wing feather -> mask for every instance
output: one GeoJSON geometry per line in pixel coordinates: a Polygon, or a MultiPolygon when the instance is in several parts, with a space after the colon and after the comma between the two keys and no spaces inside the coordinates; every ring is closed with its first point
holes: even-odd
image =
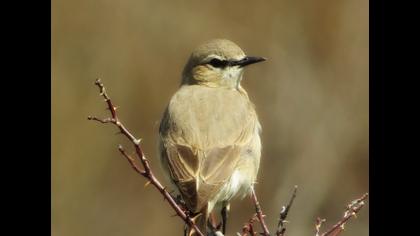
{"type": "Polygon", "coordinates": [[[179,90],[172,99],[161,122],[160,131],[161,141],[163,145],[162,157],[167,164],[171,178],[178,187],[190,209],[197,211],[203,208],[208,201],[214,197],[231,176],[246,146],[252,138],[258,125],[258,121],[252,105],[247,98],[236,91],[232,91],[209,88],[188,86],[179,90]],[[206,100],[206,107],[201,103],[206,100]]]}

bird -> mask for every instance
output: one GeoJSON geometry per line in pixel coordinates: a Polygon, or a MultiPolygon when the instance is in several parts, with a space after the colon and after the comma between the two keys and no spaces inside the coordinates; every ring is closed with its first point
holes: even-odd
{"type": "MultiPolygon", "coordinates": [[[[241,48],[232,41],[225,39],[214,39],[206,42],[197,47],[191,54],[183,70],[180,86],[170,100],[163,114],[159,128],[159,151],[161,165],[170,182],[179,193],[200,231],[204,234],[215,232],[210,226],[209,218],[212,211],[220,210],[222,218],[223,235],[226,230],[227,213],[230,207],[230,201],[235,198],[243,198],[250,194],[256,181],[260,163],[261,151],[261,126],[255,109],[255,105],[251,102],[247,93],[241,85],[245,66],[267,60],[263,57],[247,56],[241,48]]],[[[187,229],[187,235],[198,235],[192,227],[187,229]]]]}

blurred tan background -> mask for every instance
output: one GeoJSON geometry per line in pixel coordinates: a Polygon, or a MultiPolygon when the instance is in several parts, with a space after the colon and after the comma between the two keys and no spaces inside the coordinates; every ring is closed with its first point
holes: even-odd
{"type": "MultiPolygon", "coordinates": [[[[294,185],[299,185],[298,195],[289,216],[288,236],[314,236],[314,222],[317,216],[327,219],[326,226],[336,222],[342,215],[345,205],[368,190],[368,0],[342,0],[212,1],[68,0],[52,0],[52,236],[182,235],[183,224],[179,218],[171,217],[174,213],[153,187],[144,188],[145,180],[133,171],[116,149],[121,142],[129,150],[130,145],[122,136],[113,134],[118,130],[110,126],[87,121],[87,115],[106,116],[105,105],[93,83],[97,77],[102,78],[112,99],[119,108],[120,118],[137,137],[143,138],[144,149],[158,177],[163,180],[157,157],[157,133],[159,120],[168,101],[179,85],[181,72],[192,49],[203,41],[214,38],[226,38],[238,43],[247,54],[267,57],[269,61],[247,68],[243,83],[257,109],[263,128],[263,153],[257,190],[271,230],[275,226],[281,206],[287,202],[294,185]]],[[[233,202],[227,235],[233,235],[252,214],[253,208],[249,199],[233,202]]],[[[368,235],[368,206],[347,227],[343,235],[368,235]]]]}

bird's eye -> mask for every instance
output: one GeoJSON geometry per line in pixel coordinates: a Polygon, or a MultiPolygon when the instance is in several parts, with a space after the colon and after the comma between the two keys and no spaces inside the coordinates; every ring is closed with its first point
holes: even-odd
{"type": "Polygon", "coordinates": [[[211,65],[216,68],[221,68],[226,66],[228,62],[224,60],[220,60],[215,58],[213,59],[208,63],[211,65]]]}

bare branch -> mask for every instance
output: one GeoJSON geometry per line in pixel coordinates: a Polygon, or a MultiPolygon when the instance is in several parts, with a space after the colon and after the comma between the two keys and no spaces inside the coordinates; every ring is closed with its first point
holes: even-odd
{"type": "Polygon", "coordinates": [[[317,218],[315,227],[316,229],[316,236],[319,236],[320,232],[320,229],[322,225],[326,220],[327,219],[322,219],[318,217],[317,218]]]}
{"type": "MultiPolygon", "coordinates": [[[[365,204],[365,202],[364,202],[367,198],[369,193],[365,193],[363,196],[353,201],[348,205],[344,214],[343,218],[334,225],[328,230],[320,235],[323,236],[336,236],[340,234],[344,229],[345,224],[350,218],[358,216],[356,214],[362,209],[365,204]]],[[[318,225],[319,220],[317,220],[317,224],[316,226],[317,232],[316,236],[319,236],[319,233],[322,222],[321,221],[318,225]]]]}
{"type": "Polygon", "coordinates": [[[129,162],[135,171],[140,174],[147,178],[146,173],[145,171],[140,169],[135,162],[133,158],[126,153],[122,146],[123,145],[119,145],[119,147],[118,148],[121,153],[129,162]]]}
{"type": "Polygon", "coordinates": [[[286,206],[283,206],[281,211],[280,214],[279,220],[276,233],[277,236],[284,236],[286,230],[285,223],[287,223],[286,219],[289,211],[291,207],[296,196],[297,190],[297,186],[295,186],[293,192],[292,196],[289,201],[289,202],[286,206]]]}
{"type": "Polygon", "coordinates": [[[270,234],[266,224],[264,220],[265,215],[263,215],[263,213],[261,209],[261,207],[258,200],[256,195],[255,192],[254,188],[252,188],[251,193],[251,197],[254,203],[257,215],[257,217],[260,223],[263,230],[263,233],[260,233],[265,236],[269,236],[270,234]]]}
{"type": "Polygon", "coordinates": [[[89,120],[93,120],[102,123],[110,123],[115,125],[119,129],[121,133],[129,139],[133,144],[137,155],[139,159],[143,166],[144,170],[141,170],[135,163],[134,159],[128,155],[124,150],[120,144],[119,150],[122,155],[127,159],[135,171],[145,177],[164,197],[164,199],[168,201],[170,205],[175,211],[178,216],[184,220],[184,222],[194,229],[198,235],[203,236],[203,234],[189,216],[176,202],[169,192],[163,186],[158,180],[153,173],[148,160],[146,158],[140,144],[141,139],[136,139],[134,135],[132,135],[126,127],[120,122],[116,111],[117,107],[114,106],[110,98],[106,92],[106,90],[103,84],[100,79],[95,80],[95,84],[99,89],[100,95],[104,98],[108,108],[111,114],[111,118],[100,119],[96,117],[92,116],[87,117],[89,120]]]}
{"type": "Polygon", "coordinates": [[[258,220],[257,214],[254,214],[253,217],[250,218],[248,222],[245,223],[242,229],[242,233],[237,233],[238,236],[246,236],[250,235],[251,236],[255,236],[257,235],[253,228],[253,225],[255,221],[259,221],[258,220]]]}
{"type": "Polygon", "coordinates": [[[253,228],[253,225],[255,221],[259,221],[258,220],[257,214],[254,214],[253,217],[250,218],[249,221],[245,223],[242,229],[242,234],[238,233],[236,233],[240,236],[245,236],[249,235],[252,236],[256,236],[256,233],[253,228]]]}
{"type": "Polygon", "coordinates": [[[111,118],[108,118],[102,119],[92,116],[88,116],[88,120],[93,120],[103,123],[115,123],[115,120],[111,118]]]}

